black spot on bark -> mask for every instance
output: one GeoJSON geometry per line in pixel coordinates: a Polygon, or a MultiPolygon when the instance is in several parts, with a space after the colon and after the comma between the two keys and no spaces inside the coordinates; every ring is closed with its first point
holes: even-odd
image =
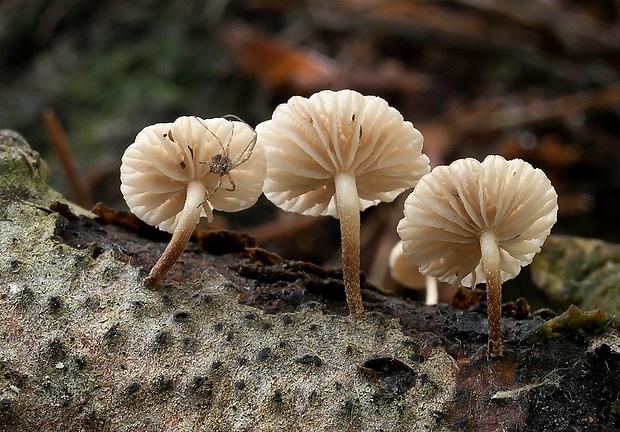
{"type": "Polygon", "coordinates": [[[269,347],[263,347],[258,353],[256,357],[258,361],[263,361],[267,359],[271,354],[271,348],[269,347]]]}
{"type": "Polygon", "coordinates": [[[323,365],[323,363],[322,359],[315,355],[311,355],[309,354],[301,357],[295,360],[295,363],[314,366],[319,367],[323,365]]]}

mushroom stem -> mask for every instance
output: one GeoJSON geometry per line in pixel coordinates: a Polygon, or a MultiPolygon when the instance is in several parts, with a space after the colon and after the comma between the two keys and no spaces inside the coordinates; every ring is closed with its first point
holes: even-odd
{"type": "Polygon", "coordinates": [[[426,290],[426,299],[425,303],[428,305],[433,305],[438,304],[438,282],[436,277],[430,276],[425,276],[426,290]]]}
{"type": "Polygon", "coordinates": [[[164,251],[145,279],[145,283],[157,282],[165,275],[181,254],[200,218],[202,207],[206,197],[206,191],[205,186],[201,180],[193,180],[188,183],[186,191],[186,198],[183,210],[181,211],[179,220],[169,243],[164,251]]]}
{"type": "Polygon", "coordinates": [[[499,247],[494,233],[490,231],[482,232],[479,240],[481,249],[482,259],[482,266],[485,276],[487,297],[488,319],[488,351],[491,357],[502,356],[501,325],[501,289],[500,260],[499,247]]]}
{"type": "Polygon", "coordinates": [[[364,311],[360,289],[360,209],[359,200],[355,178],[352,174],[346,171],[342,171],[335,174],[334,178],[336,194],[335,194],[341,233],[342,260],[342,264],[346,298],[349,309],[351,315],[359,315],[364,311]]]}

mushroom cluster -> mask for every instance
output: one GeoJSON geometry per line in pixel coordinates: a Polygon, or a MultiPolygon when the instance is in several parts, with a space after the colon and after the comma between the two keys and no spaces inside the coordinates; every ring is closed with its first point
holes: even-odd
{"type": "Polygon", "coordinates": [[[517,276],[522,266],[528,265],[539,251],[557,218],[557,194],[544,172],[519,159],[508,161],[500,156],[490,155],[482,163],[472,158],[458,160],[447,166],[439,166],[423,177],[405,202],[404,215],[397,228],[403,243],[403,251],[419,268],[421,273],[455,285],[474,287],[477,283],[486,282],[488,313],[489,355],[496,356],[502,355],[501,330],[501,283],[517,276]]]}
{"type": "Polygon", "coordinates": [[[346,296],[350,314],[357,315],[364,311],[360,291],[360,211],[384,201],[391,201],[403,191],[416,185],[421,176],[429,171],[429,160],[422,152],[423,138],[421,133],[394,108],[389,106],[385,100],[375,96],[366,96],[351,90],[332,91],[324,90],[306,98],[296,96],[276,108],[271,119],[257,125],[258,144],[264,148],[267,160],[267,173],[263,190],[266,197],[282,209],[308,215],[329,215],[340,219],[342,254],[342,263],[346,296]]]}
{"type": "Polygon", "coordinates": [[[213,210],[236,211],[253,206],[261,193],[282,209],[308,215],[329,215],[339,219],[341,229],[342,263],[347,305],[352,316],[364,311],[360,288],[360,211],[384,201],[392,201],[403,191],[416,187],[404,203],[404,217],[396,228],[402,240],[391,253],[392,276],[407,286],[428,285],[427,303],[436,303],[436,278],[447,283],[472,287],[484,281],[487,285],[489,348],[490,356],[501,356],[501,284],[519,273],[522,266],[528,265],[541,247],[557,218],[557,194],[544,172],[519,159],[508,161],[500,156],[489,156],[482,162],[469,158],[430,170],[428,157],[422,153],[423,137],[417,129],[383,99],[349,90],[334,91],[324,90],[307,98],[296,96],[276,108],[271,119],[258,125],[256,131],[237,117],[207,119],[180,117],[173,123],[161,123],[144,128],[122,156],[121,190],[130,210],[144,221],[174,235],[146,279],[147,283],[160,280],[179,257],[200,217],[212,220],[213,210]],[[416,273],[419,280],[410,280],[416,273]]]}
{"type": "Polygon", "coordinates": [[[180,255],[200,218],[205,217],[211,222],[214,210],[232,212],[245,209],[253,205],[261,194],[265,173],[265,159],[263,149],[256,146],[256,132],[244,122],[235,117],[207,119],[184,115],[172,123],[161,123],[148,126],[138,133],[134,142],[126,150],[122,158],[121,173],[121,191],[131,211],[143,221],[173,234],[171,241],[146,278],[146,282],[156,282],[164,276],[180,255]]]}

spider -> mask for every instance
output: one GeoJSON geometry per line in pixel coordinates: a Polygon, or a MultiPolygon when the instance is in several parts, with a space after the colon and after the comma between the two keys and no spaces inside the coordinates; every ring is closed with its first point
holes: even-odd
{"type": "Polygon", "coordinates": [[[208,164],[210,171],[218,176],[216,185],[201,204],[202,205],[211,198],[222,185],[222,177],[226,175],[231,186],[225,190],[234,191],[236,186],[231,176],[230,171],[245,163],[251,156],[257,141],[257,132],[243,120],[233,114],[229,114],[222,117],[231,123],[231,131],[225,145],[219,137],[209,129],[203,121],[197,117],[195,117],[217,141],[222,152],[215,155],[207,162],[198,162],[204,164],[208,164]],[[242,151],[231,159],[230,152],[230,144],[233,138],[235,125],[234,121],[238,121],[244,124],[253,131],[253,137],[242,151]]]}

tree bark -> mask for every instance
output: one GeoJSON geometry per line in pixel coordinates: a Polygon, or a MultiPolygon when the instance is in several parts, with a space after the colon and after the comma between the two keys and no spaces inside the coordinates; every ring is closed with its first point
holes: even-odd
{"type": "Polygon", "coordinates": [[[605,314],[568,321],[570,325],[541,327],[543,318],[529,314],[523,303],[503,318],[504,356],[491,360],[487,355],[486,305],[476,304],[464,311],[449,305],[430,306],[384,295],[368,284],[361,284],[366,313],[356,319],[348,316],[341,273],[305,263],[288,261],[255,247],[251,238],[234,232],[196,232],[176,264],[160,283],[144,286],[143,279],[166,245],[169,236],[139,222],[129,214],[98,206],[96,214],[80,209],[47,187],[42,161],[15,132],[0,131],[0,425],[0,431],[297,431],[476,431],[519,430],[546,431],[587,430],[610,431],[620,427],[620,337],[605,314]]]}

